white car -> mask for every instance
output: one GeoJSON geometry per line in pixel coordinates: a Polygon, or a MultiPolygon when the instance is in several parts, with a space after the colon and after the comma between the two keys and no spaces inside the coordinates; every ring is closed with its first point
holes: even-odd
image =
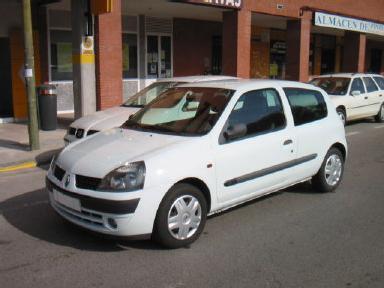
{"type": "Polygon", "coordinates": [[[360,119],[374,116],[377,122],[384,122],[384,77],[379,75],[371,74],[351,74],[341,73],[339,74],[333,74],[316,77],[311,80],[311,83],[325,90],[330,96],[336,108],[340,118],[345,125],[347,121],[360,119]]]}
{"type": "Polygon", "coordinates": [[[148,86],[131,97],[124,103],[120,106],[114,107],[85,116],[75,121],[70,125],[64,138],[64,141],[66,145],[101,131],[120,126],[129,118],[129,116],[135,113],[158,96],[167,89],[180,84],[208,81],[221,81],[235,79],[239,79],[231,76],[210,75],[208,76],[192,76],[182,77],[166,78],[160,79],[148,86]]]}
{"type": "Polygon", "coordinates": [[[291,82],[267,80],[241,80],[228,82],[192,83],[169,89],[160,97],[143,108],[121,127],[98,133],[68,146],[52,162],[47,175],[47,187],[51,204],[58,214],[73,223],[90,230],[106,234],[144,238],[151,235],[164,246],[175,248],[190,244],[198,238],[204,227],[207,216],[300,182],[311,180],[317,190],[323,192],[333,191],[340,184],[343,174],[347,151],[344,127],[326,93],[313,85],[291,82]]]}

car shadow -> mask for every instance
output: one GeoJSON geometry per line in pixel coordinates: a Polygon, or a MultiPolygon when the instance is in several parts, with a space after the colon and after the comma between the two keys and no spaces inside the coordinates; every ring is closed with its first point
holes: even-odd
{"type": "Polygon", "coordinates": [[[371,123],[376,123],[373,117],[369,117],[371,118],[365,118],[356,120],[352,120],[348,121],[347,125],[345,126],[348,127],[353,127],[355,125],[366,123],[373,124],[371,123]]]}
{"type": "Polygon", "coordinates": [[[0,213],[10,225],[32,237],[61,246],[65,246],[80,250],[104,252],[122,251],[132,249],[159,250],[165,249],[151,241],[146,240],[142,241],[130,241],[125,238],[120,238],[105,236],[87,231],[68,222],[58,215],[51,207],[48,201],[48,195],[44,188],[13,197],[0,203],[0,213]]]}

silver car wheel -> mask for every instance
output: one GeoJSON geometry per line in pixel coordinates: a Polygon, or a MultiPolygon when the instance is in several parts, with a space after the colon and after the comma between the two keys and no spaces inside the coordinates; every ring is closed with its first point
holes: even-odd
{"type": "Polygon", "coordinates": [[[200,204],[198,200],[194,197],[189,195],[183,195],[175,200],[172,205],[168,213],[168,230],[172,236],[176,239],[180,240],[184,240],[189,238],[195,234],[199,227],[201,222],[202,209],[200,204]]]}
{"type": "Polygon", "coordinates": [[[331,186],[335,186],[340,180],[342,172],[342,168],[343,164],[342,159],[337,154],[333,154],[327,159],[325,167],[325,176],[327,184],[331,186]]]}

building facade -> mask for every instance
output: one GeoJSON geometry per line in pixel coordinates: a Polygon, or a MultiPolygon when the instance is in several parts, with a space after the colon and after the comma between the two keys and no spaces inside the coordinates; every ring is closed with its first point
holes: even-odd
{"type": "MultiPolygon", "coordinates": [[[[255,0],[182,0],[178,1],[156,0],[107,0],[98,2],[110,3],[109,11],[96,11],[89,0],[35,0],[33,4],[33,16],[36,71],[37,84],[48,81],[57,85],[58,97],[58,110],[62,112],[77,110],[76,117],[120,104],[126,99],[158,78],[208,74],[232,75],[247,78],[267,78],[297,80],[307,82],[312,75],[339,72],[363,72],[384,73],[384,0],[353,1],[349,0],[332,1],[284,0],[273,1],[255,0]],[[95,42],[89,55],[85,54],[83,47],[89,37],[95,42]]],[[[23,76],[24,57],[23,53],[21,5],[20,1],[1,0],[0,9],[7,12],[0,20],[0,99],[0,119],[24,119],[27,115],[23,76]]]]}

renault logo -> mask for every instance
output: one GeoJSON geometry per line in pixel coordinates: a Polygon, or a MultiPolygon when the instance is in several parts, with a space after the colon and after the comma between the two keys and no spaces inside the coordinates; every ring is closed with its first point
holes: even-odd
{"type": "Polygon", "coordinates": [[[70,175],[67,175],[66,179],[65,180],[65,187],[68,187],[70,183],[70,175]]]}

